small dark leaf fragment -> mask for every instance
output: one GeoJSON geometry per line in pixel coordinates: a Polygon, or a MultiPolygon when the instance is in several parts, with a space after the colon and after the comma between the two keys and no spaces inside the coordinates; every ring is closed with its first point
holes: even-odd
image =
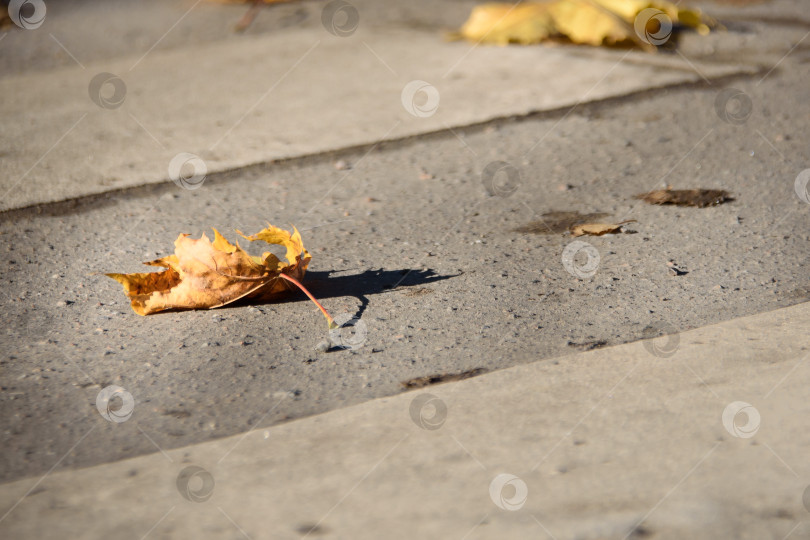
{"type": "Polygon", "coordinates": [[[730,201],[734,200],[729,192],[724,190],[704,189],[675,190],[669,188],[662,190],[657,190],[634,195],[634,198],[643,200],[650,204],[664,205],[669,204],[681,206],[689,206],[701,208],[718,205],[730,201]]]}
{"type": "Polygon", "coordinates": [[[414,378],[400,383],[404,387],[408,389],[419,388],[437,384],[461,380],[473,377],[485,373],[487,370],[483,368],[477,368],[463,372],[451,374],[445,373],[441,374],[437,374],[414,378]]]}

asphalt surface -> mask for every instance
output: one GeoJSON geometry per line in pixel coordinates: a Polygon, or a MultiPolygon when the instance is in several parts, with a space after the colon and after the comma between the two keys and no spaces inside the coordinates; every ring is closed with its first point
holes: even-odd
{"type": "MultiPolygon", "coordinates": [[[[183,446],[395,394],[414,378],[500,369],[581,350],[633,341],[660,332],[674,332],[810,300],[807,274],[810,206],[796,195],[795,178],[808,167],[805,134],[810,115],[805,75],[810,53],[806,41],[795,47],[773,71],[613,100],[336,153],[264,165],[208,177],[200,189],[188,191],[169,183],[0,215],[2,301],[6,322],[2,339],[0,428],[6,441],[0,463],[0,481],[41,474],[54,467],[80,467],[183,446]],[[140,262],[169,254],[178,233],[198,235],[215,227],[234,240],[233,229],[254,233],[267,222],[297,225],[313,258],[306,284],[332,313],[359,317],[363,325],[357,349],[321,353],[315,348],[328,337],[323,318],[302,294],[277,303],[140,317],[132,312],[119,285],[99,273],[141,271],[140,262]],[[515,232],[549,212],[606,213],[605,220],[635,219],[624,234],[582,238],[599,256],[593,277],[578,278],[562,261],[570,235],[515,232]],[[727,189],[735,200],[709,208],[652,206],[632,198],[636,193],[666,187],[727,189]],[[136,401],[131,419],[124,423],[105,422],[95,411],[98,392],[109,385],[123,386],[136,401]],[[514,168],[509,185],[500,175],[488,191],[481,173],[498,160],[514,168]],[[742,91],[742,114],[721,91],[727,87],[742,91]]],[[[771,35],[804,32],[804,28],[749,24],[771,35]]],[[[567,259],[570,269],[585,264],[582,254],[567,259]]]]}
{"type": "Polygon", "coordinates": [[[794,180],[803,167],[803,128],[809,116],[801,59],[791,58],[765,80],[733,80],[757,106],[743,126],[727,124],[714,113],[716,88],[688,88],[581,108],[573,113],[505,122],[356,152],[264,166],[208,179],[202,188],[191,192],[172,186],[107,197],[61,215],[18,213],[0,225],[6,252],[2,272],[6,325],[4,338],[2,428],[7,441],[2,467],[4,480],[44,472],[98,420],[93,413],[98,391],[115,383],[135,396],[133,422],[102,425],[62,461],[64,466],[81,466],[189,444],[400,392],[404,381],[425,375],[495,369],[557,356],[572,350],[639,340],[648,326],[669,325],[680,330],[805,301],[810,297],[806,278],[810,209],[794,192],[794,180]],[[314,348],[327,337],[324,319],[302,294],[276,304],[137,317],[117,283],[93,272],[140,270],[138,263],[168,254],[179,232],[258,230],[265,220],[298,226],[313,257],[307,285],[333,314],[348,313],[364,320],[368,332],[361,349],[319,353],[314,348]],[[633,218],[632,233],[584,239],[599,252],[600,263],[592,279],[579,279],[565,270],[561,257],[570,235],[517,233],[513,230],[551,211],[605,212],[617,220],[633,218]],[[669,184],[679,188],[729,189],[736,200],[709,209],[654,206],[632,199],[632,195],[669,184]],[[488,196],[480,172],[491,161],[511,162],[521,175],[513,196],[488,196]],[[334,168],[337,158],[353,166],[349,172],[334,168]],[[688,273],[675,276],[669,262],[688,273]]]}

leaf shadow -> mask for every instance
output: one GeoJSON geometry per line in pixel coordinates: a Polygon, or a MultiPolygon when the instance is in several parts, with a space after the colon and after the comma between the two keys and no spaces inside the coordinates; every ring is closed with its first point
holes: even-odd
{"type": "MultiPolygon", "coordinates": [[[[337,272],[323,271],[308,271],[303,283],[312,294],[320,301],[328,298],[345,297],[356,297],[361,304],[354,316],[359,319],[369,304],[368,296],[399,291],[409,287],[430,284],[459,276],[463,273],[441,275],[430,269],[418,269],[385,270],[381,268],[377,270],[366,270],[360,273],[334,276],[337,272]]],[[[266,300],[245,300],[245,304],[262,305],[304,301],[310,301],[300,290],[291,290],[266,300]]],[[[234,306],[243,303],[240,301],[230,305],[234,306]]],[[[341,275],[347,270],[340,270],[341,275]]]]}

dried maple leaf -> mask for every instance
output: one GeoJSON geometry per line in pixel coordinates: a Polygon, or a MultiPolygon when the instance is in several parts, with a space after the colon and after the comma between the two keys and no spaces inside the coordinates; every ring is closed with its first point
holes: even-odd
{"type": "Polygon", "coordinates": [[[574,225],[570,228],[571,235],[575,237],[585,235],[600,236],[606,234],[612,234],[619,233],[621,230],[623,225],[627,223],[636,222],[636,219],[629,219],[614,224],[598,223],[589,223],[574,225]]]}
{"type": "Polygon", "coordinates": [[[728,201],[734,200],[728,191],[723,190],[705,189],[673,190],[669,187],[663,190],[656,190],[649,192],[635,195],[634,198],[643,200],[648,203],[662,205],[669,204],[681,206],[692,206],[701,208],[705,207],[718,205],[728,201]]]}
{"type": "Polygon", "coordinates": [[[299,232],[293,226],[293,233],[273,226],[268,223],[268,227],[252,236],[239,235],[251,241],[259,240],[286,247],[285,263],[268,250],[259,257],[252,257],[238,245],[231,244],[215,228],[213,242],[203,233],[200,239],[191,239],[188,234],[182,234],[175,240],[175,254],[143,264],[161,267],[166,270],[158,272],[124,274],[112,273],[105,274],[122,284],[134,311],[141,316],[168,310],[217,308],[243,298],[268,298],[289,288],[288,282],[297,285],[318,305],[332,327],[334,323],[330,315],[300,283],[311,257],[304,246],[299,232]]]}

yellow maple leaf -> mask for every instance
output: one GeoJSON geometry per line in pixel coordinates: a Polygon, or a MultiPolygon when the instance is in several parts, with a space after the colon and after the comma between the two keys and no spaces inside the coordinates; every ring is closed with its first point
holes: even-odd
{"type": "Polygon", "coordinates": [[[527,45],[562,37],[574,43],[592,45],[634,45],[652,51],[669,39],[674,24],[693,28],[703,35],[716,23],[696,10],[681,8],[664,0],[555,0],[542,2],[526,2],[515,5],[499,3],[484,4],[474,7],[469,18],[458,32],[449,34],[450,39],[466,39],[473,42],[503,45],[514,43],[527,45]]]}
{"type": "Polygon", "coordinates": [[[105,274],[122,284],[134,311],[141,316],[168,310],[217,308],[243,298],[267,298],[288,289],[290,282],[301,288],[319,307],[332,328],[334,323],[331,316],[300,283],[312,258],[305,248],[299,232],[293,227],[293,233],[268,224],[267,228],[249,237],[236,231],[246,239],[286,247],[285,263],[268,250],[259,257],[252,257],[237,244],[232,244],[215,229],[213,242],[203,233],[200,239],[191,239],[188,234],[180,234],[175,243],[175,254],[143,264],[162,267],[164,271],[129,274],[111,273],[105,274]]]}
{"type": "Polygon", "coordinates": [[[633,42],[631,35],[633,28],[623,19],[610,9],[598,3],[578,0],[559,0],[548,5],[557,31],[575,43],[595,46],[619,44],[625,42],[633,42]]]}
{"type": "Polygon", "coordinates": [[[502,45],[516,43],[525,45],[538,43],[546,39],[556,32],[553,20],[546,4],[530,3],[521,3],[517,5],[496,3],[492,3],[474,7],[469,18],[458,33],[448,35],[452,39],[466,39],[471,41],[502,45]]]}

